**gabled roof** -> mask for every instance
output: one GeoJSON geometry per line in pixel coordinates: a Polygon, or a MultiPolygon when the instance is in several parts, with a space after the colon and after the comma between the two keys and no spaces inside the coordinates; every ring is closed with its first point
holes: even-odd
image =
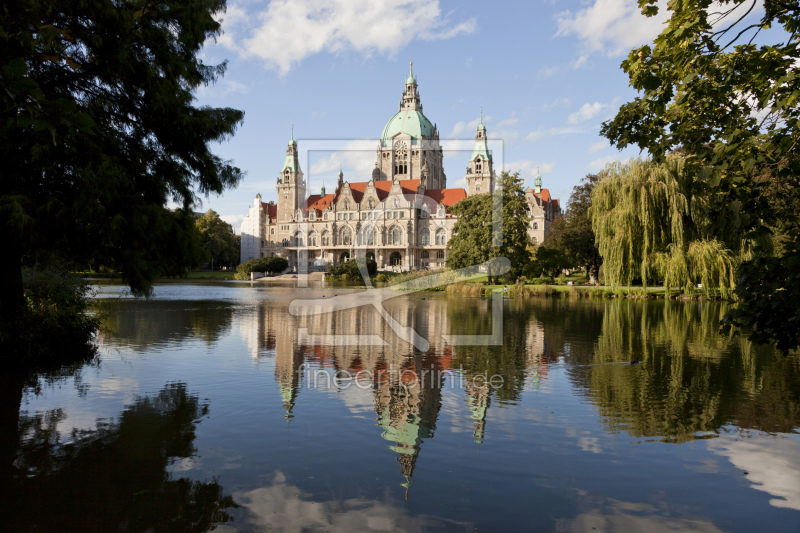
{"type": "Polygon", "coordinates": [[[467,196],[466,191],[462,188],[455,188],[451,189],[429,189],[425,191],[425,195],[429,197],[438,203],[442,204],[449,208],[450,207],[467,196]]]}
{"type": "Polygon", "coordinates": [[[272,219],[277,218],[277,204],[271,203],[262,202],[262,210],[267,214],[268,218],[272,219]]]}
{"type": "MultiPolygon", "coordinates": [[[[369,182],[355,182],[348,183],[353,197],[356,202],[360,204],[366,191],[369,182]]],[[[393,182],[386,180],[373,182],[378,198],[382,201],[389,195],[393,182]]],[[[421,180],[416,179],[412,180],[398,180],[403,194],[414,195],[417,193],[421,180]]],[[[335,201],[338,201],[340,190],[337,190],[335,201]]]]}
{"type": "Polygon", "coordinates": [[[317,210],[319,213],[332,203],[334,198],[334,194],[328,194],[324,196],[318,195],[310,195],[307,200],[306,204],[309,211],[313,209],[317,210]]]}

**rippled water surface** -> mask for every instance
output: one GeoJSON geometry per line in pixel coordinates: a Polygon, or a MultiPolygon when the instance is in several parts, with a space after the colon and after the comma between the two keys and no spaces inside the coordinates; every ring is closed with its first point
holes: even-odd
{"type": "MultiPolygon", "coordinates": [[[[98,287],[107,315],[97,361],[65,376],[26,383],[19,401],[19,442],[4,501],[11,530],[71,531],[272,530],[369,531],[800,531],[800,358],[716,334],[716,321],[727,308],[718,302],[545,299],[530,301],[471,299],[436,293],[403,294],[382,303],[392,320],[386,320],[362,294],[356,301],[367,305],[329,312],[330,299],[352,291],[341,289],[267,287],[233,283],[159,285],[150,301],[128,298],[120,285],[98,287]],[[465,346],[456,344],[453,335],[480,335],[490,343],[493,335],[501,345],[465,346]],[[407,326],[428,342],[427,352],[412,347],[407,326]],[[293,316],[288,307],[294,299],[305,299],[306,316],[293,316]]],[[[5,413],[15,408],[13,391],[5,390],[5,413]]]]}

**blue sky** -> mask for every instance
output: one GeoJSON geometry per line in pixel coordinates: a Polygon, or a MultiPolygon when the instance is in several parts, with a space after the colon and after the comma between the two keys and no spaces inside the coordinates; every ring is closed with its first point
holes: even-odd
{"type": "MultiPolygon", "coordinates": [[[[281,168],[292,126],[302,148],[304,140],[337,139],[352,149],[358,139],[378,139],[387,121],[396,113],[409,63],[413,60],[425,115],[438,125],[442,139],[473,139],[482,107],[489,138],[503,140],[502,160],[507,170],[520,170],[527,186],[532,186],[537,167],[551,193],[565,204],[573,187],[586,173],[598,171],[610,161],[638,155],[636,148],[620,153],[599,136],[600,123],[613,116],[620,105],[636,96],[619,64],[633,46],[652,41],[665,17],[643,18],[632,0],[540,1],[535,2],[403,0],[385,2],[376,0],[232,0],[222,17],[224,34],[204,49],[201,57],[208,63],[229,62],[224,78],[197,93],[199,105],[236,107],[245,111],[244,123],[233,138],[214,148],[220,156],[231,159],[248,174],[238,188],[203,200],[202,210],[214,209],[237,229],[257,192],[266,200],[275,199],[275,181],[281,168]]],[[[347,181],[368,181],[376,156],[371,151],[313,152],[311,162],[301,161],[312,194],[325,182],[330,192],[341,163],[347,181]]],[[[462,186],[468,154],[456,152],[445,157],[448,187],[462,186]]]]}

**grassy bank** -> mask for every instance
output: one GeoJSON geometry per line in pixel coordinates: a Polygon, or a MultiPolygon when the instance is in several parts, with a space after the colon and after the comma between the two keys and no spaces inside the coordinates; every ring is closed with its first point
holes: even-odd
{"type": "MultiPolygon", "coordinates": [[[[233,280],[236,270],[228,270],[226,271],[196,271],[187,273],[185,277],[178,278],[170,277],[164,277],[158,278],[157,282],[170,282],[190,280],[233,280]]],[[[118,272],[75,272],[82,278],[89,278],[118,280],[122,281],[122,274],[118,272]]]]}
{"type": "Polygon", "coordinates": [[[601,298],[650,299],[722,299],[718,291],[694,289],[690,291],[684,291],[673,289],[667,292],[663,287],[619,287],[571,286],[542,284],[488,285],[484,283],[477,283],[467,282],[453,284],[447,287],[447,293],[469,296],[489,296],[497,292],[502,292],[506,298],[562,297],[569,298],[601,298]]]}

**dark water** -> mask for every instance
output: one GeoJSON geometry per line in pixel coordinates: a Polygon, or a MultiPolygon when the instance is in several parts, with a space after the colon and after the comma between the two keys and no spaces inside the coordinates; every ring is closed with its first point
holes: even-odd
{"type": "MultiPolygon", "coordinates": [[[[19,411],[19,443],[4,488],[4,520],[12,531],[198,531],[317,531],[800,531],[800,358],[717,335],[716,324],[726,305],[714,302],[613,301],[554,299],[501,302],[502,333],[491,300],[456,298],[439,293],[404,294],[383,304],[400,329],[395,332],[370,304],[332,313],[292,316],[288,307],[295,298],[327,300],[346,290],[258,288],[228,283],[161,285],[149,302],[117,297],[122,287],[104,285],[100,290],[110,312],[102,335],[99,362],[24,390],[19,411]],[[447,335],[493,335],[502,345],[464,346],[445,341],[447,335]],[[401,338],[409,325],[430,347],[421,352],[401,338]]],[[[326,303],[313,302],[308,309],[319,312],[326,303]]]]}

